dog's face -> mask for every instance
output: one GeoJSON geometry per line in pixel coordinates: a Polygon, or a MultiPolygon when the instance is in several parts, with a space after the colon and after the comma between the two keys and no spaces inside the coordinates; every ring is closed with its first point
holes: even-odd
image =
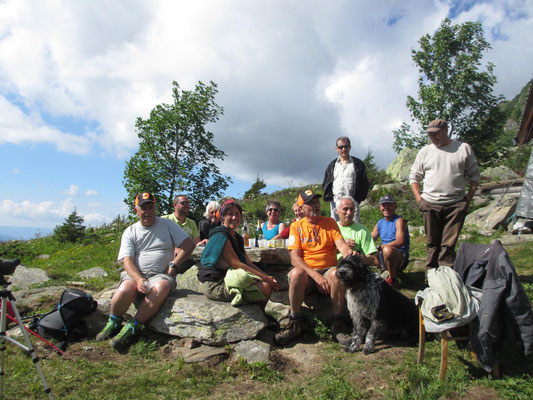
{"type": "Polygon", "coordinates": [[[337,268],[336,274],[343,284],[347,289],[355,289],[361,287],[365,281],[369,271],[368,267],[365,266],[360,256],[354,256],[347,257],[342,260],[337,268]]]}

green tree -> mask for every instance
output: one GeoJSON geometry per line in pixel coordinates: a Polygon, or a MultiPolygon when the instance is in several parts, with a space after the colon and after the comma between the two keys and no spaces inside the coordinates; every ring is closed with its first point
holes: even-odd
{"type": "Polygon", "coordinates": [[[498,106],[504,97],[493,95],[493,88],[497,80],[493,72],[494,66],[490,62],[483,66],[482,62],[483,54],[492,47],[485,39],[481,22],[467,22],[453,26],[446,18],[433,36],[427,34],[419,40],[420,49],[412,49],[412,57],[420,74],[418,81],[418,100],[408,95],[406,104],[409,110],[412,121],[418,123],[419,129],[415,130],[411,125],[405,123],[397,130],[393,132],[395,139],[393,149],[398,152],[404,147],[419,148],[426,144],[428,139],[424,129],[431,120],[441,118],[449,121],[450,127],[449,132],[450,138],[454,135],[460,140],[470,143],[480,161],[486,160],[496,148],[496,139],[502,134],[505,121],[505,114],[498,106]]]}
{"type": "Polygon", "coordinates": [[[366,171],[369,182],[371,187],[377,184],[381,184],[385,183],[389,180],[388,176],[385,171],[378,166],[374,159],[373,153],[369,149],[363,161],[366,167],[366,171]]]}
{"type": "Polygon", "coordinates": [[[244,193],[243,198],[244,199],[250,199],[255,197],[260,194],[261,190],[266,187],[266,185],[262,179],[259,179],[259,175],[258,175],[255,182],[252,184],[251,188],[244,193]]]}
{"type": "Polygon", "coordinates": [[[84,221],[83,217],[77,214],[77,210],[75,208],[72,213],[67,217],[62,225],[57,225],[54,229],[53,236],[57,241],[66,242],[64,241],[72,242],[76,242],[83,238],[84,238],[86,229],[84,225],[83,226],[84,221]]]}
{"type": "Polygon", "coordinates": [[[214,160],[223,160],[225,153],[213,144],[214,134],[206,130],[206,124],[216,122],[223,113],[223,108],[215,104],[215,96],[218,92],[216,83],[212,82],[208,85],[198,82],[194,91],[181,90],[179,84],[173,81],[173,104],[158,104],[151,112],[149,118],[145,120],[139,117],[136,122],[136,130],[140,140],[139,149],[126,164],[123,183],[129,196],[123,199],[133,213],[133,200],[137,193],[144,191],[153,193],[156,197],[160,214],[173,212],[173,199],[175,195],[186,194],[191,200],[192,218],[201,217],[205,203],[209,198],[218,197],[231,181],[229,177],[222,175],[214,160]]]}

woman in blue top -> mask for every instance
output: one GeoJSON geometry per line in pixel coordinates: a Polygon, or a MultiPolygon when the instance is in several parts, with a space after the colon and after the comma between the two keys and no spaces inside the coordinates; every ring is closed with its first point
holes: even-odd
{"type": "Polygon", "coordinates": [[[268,220],[261,225],[264,237],[268,240],[281,239],[281,233],[286,227],[286,223],[280,222],[281,206],[280,202],[276,200],[268,200],[266,208],[266,212],[268,220]]]}

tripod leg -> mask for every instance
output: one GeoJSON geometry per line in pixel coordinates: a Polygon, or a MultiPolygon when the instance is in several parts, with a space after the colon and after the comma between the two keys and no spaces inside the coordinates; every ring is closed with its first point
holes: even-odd
{"type": "MultiPolygon", "coordinates": [[[[34,349],[27,333],[24,329],[21,318],[14,300],[12,300],[11,305],[15,314],[16,319],[24,338],[28,351],[27,351],[31,357],[43,385],[45,394],[48,394],[49,399],[53,399],[51,392],[51,390],[48,386],[46,380],[39,363],[39,357],[35,353],[34,349]]],[[[6,303],[7,299],[4,296],[2,299],[2,308],[1,323],[2,331],[5,336],[6,318],[6,303]]],[[[3,374],[3,350],[2,353],[2,360],[1,371],[3,374]]],[[[5,341],[4,336],[2,336],[2,341],[5,341]]]]}

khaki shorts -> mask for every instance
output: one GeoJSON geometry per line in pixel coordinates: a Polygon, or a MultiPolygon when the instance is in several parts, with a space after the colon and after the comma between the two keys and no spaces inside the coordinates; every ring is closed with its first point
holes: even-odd
{"type": "MultiPolygon", "coordinates": [[[[174,277],[168,275],[163,273],[153,272],[141,272],[142,276],[149,281],[152,287],[157,281],[163,280],[167,280],[171,285],[171,291],[176,289],[176,282],[174,277]]],[[[119,284],[126,280],[133,280],[125,270],[121,274],[121,278],[119,284]]]]}
{"type": "MultiPolygon", "coordinates": [[[[306,294],[310,293],[314,291],[318,291],[316,284],[316,282],[310,277],[308,277],[308,283],[307,287],[305,291],[306,294]]],[[[332,269],[338,267],[336,266],[331,266],[333,267],[329,267],[321,269],[313,269],[323,275],[326,279],[327,279],[332,269]]],[[[290,285],[290,272],[293,270],[291,269],[287,275],[288,279],[289,287],[290,285]]]]}

